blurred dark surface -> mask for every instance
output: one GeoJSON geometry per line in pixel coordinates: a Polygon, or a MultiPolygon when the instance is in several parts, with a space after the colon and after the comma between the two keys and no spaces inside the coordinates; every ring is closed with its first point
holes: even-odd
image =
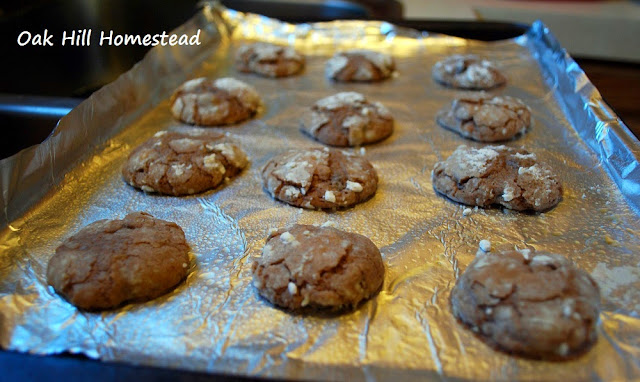
{"type": "Polygon", "coordinates": [[[106,363],[75,355],[39,356],[3,351],[0,355],[0,369],[2,381],[18,381],[22,382],[35,381],[89,381],[102,382],[113,381],[122,382],[147,381],[151,380],[161,382],[192,382],[217,381],[229,382],[260,381],[265,379],[250,378],[219,374],[215,375],[172,369],[165,369],[128,365],[117,363],[106,363]]]}

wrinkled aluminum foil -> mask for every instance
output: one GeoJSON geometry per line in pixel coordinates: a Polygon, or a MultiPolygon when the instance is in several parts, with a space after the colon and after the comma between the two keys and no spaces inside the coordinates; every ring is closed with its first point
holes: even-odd
{"type": "Polygon", "coordinates": [[[40,354],[79,353],[104,360],[203,371],[302,379],[380,380],[402,378],[439,379],[616,380],[640,378],[640,244],[638,142],[603,101],[585,75],[542,24],[536,23],[526,35],[507,41],[486,43],[418,32],[379,22],[344,21],[296,26],[206,3],[203,10],[177,32],[190,34],[201,27],[203,44],[198,47],[157,47],[133,69],[92,96],[61,121],[54,134],[45,143],[0,162],[3,212],[0,238],[0,343],[3,348],[40,354]],[[599,340],[590,352],[575,361],[556,363],[530,361],[495,352],[454,321],[447,298],[456,278],[471,261],[482,238],[492,241],[494,250],[527,247],[564,254],[591,273],[603,291],[599,340]],[[524,146],[558,171],[564,183],[564,198],[557,208],[543,214],[526,214],[497,209],[476,210],[464,217],[464,207],[434,194],[430,178],[431,168],[461,144],[481,147],[437,126],[434,113],[461,92],[436,85],[430,78],[431,65],[448,54],[472,52],[495,60],[509,78],[509,85],[497,92],[521,98],[532,108],[535,124],[528,134],[506,145],[524,146]],[[45,284],[46,264],[62,240],[96,219],[119,218],[138,209],[183,226],[192,251],[191,274],[176,290],[156,300],[101,313],[88,313],[75,309],[45,284]],[[257,118],[235,127],[219,128],[237,139],[252,161],[248,169],[219,189],[191,197],[172,197],[144,194],[124,184],[119,171],[131,149],[158,131],[180,126],[169,113],[168,99],[173,89],[186,78],[233,76],[254,85],[263,96],[264,106],[257,118]],[[321,146],[298,131],[301,111],[323,96],[352,89],[385,104],[396,118],[396,130],[388,140],[366,148],[364,155],[376,166],[381,181],[376,197],[351,209],[331,213],[298,209],[273,200],[260,188],[260,170],[270,157],[288,148],[321,146]],[[382,292],[355,311],[336,316],[290,315],[260,298],[251,284],[250,264],[259,255],[269,229],[294,223],[317,224],[331,221],[342,229],[366,235],[382,250],[387,272],[382,292]],[[307,55],[307,68],[301,76],[277,80],[239,73],[233,67],[232,54],[245,39],[289,43],[307,55]],[[380,84],[340,84],[324,79],[325,60],[338,49],[364,46],[394,54],[399,75],[380,84]]]}

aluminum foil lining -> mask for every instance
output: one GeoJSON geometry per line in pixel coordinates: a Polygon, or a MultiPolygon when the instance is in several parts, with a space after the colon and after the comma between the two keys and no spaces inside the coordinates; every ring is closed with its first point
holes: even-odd
{"type": "Polygon", "coordinates": [[[638,195],[640,187],[639,144],[603,101],[596,89],[543,25],[537,22],[527,34],[513,40],[487,43],[407,30],[382,22],[348,21],[294,25],[205,3],[201,12],[178,30],[186,34],[202,28],[201,47],[156,47],[133,69],[89,98],[62,120],[53,135],[42,144],[0,162],[4,227],[0,234],[0,344],[6,349],[42,354],[79,353],[103,360],[202,371],[284,378],[343,380],[432,379],[622,380],[640,378],[640,292],[638,195]],[[592,274],[601,286],[603,309],[598,327],[599,341],[589,353],[574,361],[558,363],[529,361],[493,351],[453,319],[447,299],[458,275],[471,262],[481,239],[490,240],[496,250],[527,247],[564,254],[592,274]],[[532,108],[535,124],[528,134],[506,145],[527,148],[558,171],[564,183],[565,195],[558,207],[544,214],[526,214],[497,209],[476,209],[464,217],[464,207],[434,194],[430,178],[431,168],[461,144],[481,147],[437,126],[434,113],[462,92],[437,86],[430,77],[431,66],[451,53],[475,53],[496,61],[510,81],[499,93],[521,98],[532,108]],[[124,183],[119,171],[131,149],[158,131],[180,127],[169,112],[168,97],[181,81],[200,76],[234,76],[257,87],[265,103],[257,118],[237,126],[221,128],[239,142],[251,160],[250,168],[217,190],[190,197],[166,197],[138,192],[124,183]],[[156,300],[101,313],[80,312],[53,292],[45,280],[46,264],[62,240],[96,219],[119,218],[138,209],[183,226],[191,248],[190,275],[176,290],[156,300]],[[389,139],[366,148],[363,153],[376,167],[381,181],[376,197],[351,209],[335,212],[307,211],[276,202],[260,188],[259,171],[270,157],[288,148],[321,146],[299,132],[299,116],[317,99],[344,90],[358,91],[386,105],[396,118],[395,132],[389,139]],[[387,271],[382,292],[355,311],[336,316],[291,315],[260,298],[251,284],[250,264],[259,254],[269,229],[296,223],[319,224],[331,221],[340,229],[367,235],[382,251],[387,271]],[[308,56],[307,68],[301,76],[275,80],[237,72],[233,67],[233,52],[248,39],[291,44],[308,56]],[[397,77],[378,84],[337,84],[324,78],[324,63],[334,51],[353,47],[366,47],[394,54],[397,64],[397,77]]]}

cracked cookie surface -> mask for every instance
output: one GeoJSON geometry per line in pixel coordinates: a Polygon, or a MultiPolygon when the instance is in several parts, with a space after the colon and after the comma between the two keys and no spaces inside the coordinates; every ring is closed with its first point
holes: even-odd
{"type": "Polygon", "coordinates": [[[334,146],[357,146],[377,142],[388,137],[393,131],[393,118],[387,108],[379,102],[369,102],[362,94],[354,92],[343,92],[318,100],[303,116],[301,122],[301,130],[322,143],[334,146]]]}
{"type": "Polygon", "coordinates": [[[466,95],[454,100],[452,104],[440,110],[436,116],[437,122],[442,126],[458,133],[466,138],[483,142],[494,142],[508,140],[519,134],[524,134],[532,124],[531,111],[521,100],[507,96],[493,96],[486,94],[478,94],[476,95],[466,95]]]}
{"type": "Polygon", "coordinates": [[[254,285],[262,296],[274,304],[290,310],[313,309],[329,309],[338,310],[357,306],[360,302],[369,298],[381,288],[384,277],[384,265],[380,252],[373,242],[364,236],[358,234],[345,232],[331,227],[319,227],[311,225],[296,225],[290,228],[278,231],[270,235],[260,257],[252,265],[254,285]]]}
{"type": "Polygon", "coordinates": [[[432,70],[432,76],[438,82],[444,85],[455,88],[474,90],[484,90],[493,88],[502,85],[506,83],[506,78],[491,62],[481,59],[474,55],[452,55],[436,63],[432,70]]]}
{"type": "Polygon", "coordinates": [[[233,78],[220,78],[215,80],[204,78],[197,78],[184,83],[175,91],[170,100],[172,114],[177,119],[186,123],[204,126],[212,126],[232,124],[246,120],[255,114],[261,102],[257,91],[249,85],[233,78]]]}
{"type": "Polygon", "coordinates": [[[122,169],[122,175],[127,183],[146,192],[158,192],[164,194],[178,196],[199,193],[216,187],[227,178],[231,178],[238,174],[248,163],[245,153],[236,145],[228,142],[225,135],[215,132],[194,128],[177,131],[161,131],[135,149],[129,156],[122,169]]]}
{"type": "Polygon", "coordinates": [[[348,82],[367,82],[380,81],[390,77],[395,69],[395,63],[393,59],[390,55],[383,53],[369,50],[359,49],[354,49],[343,52],[339,52],[327,61],[325,68],[326,76],[337,81],[348,82]]]}
{"type": "Polygon", "coordinates": [[[595,329],[599,314],[600,296],[599,288],[589,274],[577,268],[565,257],[555,254],[535,252],[526,249],[519,251],[511,251],[499,253],[479,253],[458,280],[450,295],[452,311],[455,317],[472,330],[491,346],[505,352],[534,359],[561,360],[572,358],[586,351],[596,340],[595,329]]]}
{"type": "Polygon", "coordinates": [[[71,303],[80,308],[90,310],[99,310],[113,308],[130,301],[146,301],[164,294],[170,290],[186,277],[188,270],[188,248],[183,230],[174,223],[161,220],[143,212],[136,212],[127,215],[123,220],[100,220],[88,225],[64,241],[56,250],[47,267],[47,282],[71,303]]]}
{"type": "Polygon", "coordinates": [[[299,53],[291,47],[258,42],[241,46],[236,53],[236,67],[239,71],[256,73],[268,77],[284,77],[293,75],[298,73],[303,69],[305,62],[305,58],[299,53]]]}
{"type": "Polygon", "coordinates": [[[293,150],[280,154],[270,160],[262,170],[262,179],[264,188],[276,199],[295,206],[310,209],[333,209],[349,207],[366,200],[374,194],[377,188],[378,178],[375,170],[371,164],[363,157],[324,148],[326,149],[293,150]]]}
{"type": "Polygon", "coordinates": [[[537,211],[545,211],[558,204],[562,195],[562,187],[558,178],[548,166],[537,162],[536,155],[523,149],[515,149],[504,146],[486,146],[480,149],[473,148],[462,145],[457,148],[447,160],[436,163],[432,175],[432,182],[435,190],[453,200],[464,204],[483,207],[499,204],[507,208],[520,211],[528,210],[537,211]]]}

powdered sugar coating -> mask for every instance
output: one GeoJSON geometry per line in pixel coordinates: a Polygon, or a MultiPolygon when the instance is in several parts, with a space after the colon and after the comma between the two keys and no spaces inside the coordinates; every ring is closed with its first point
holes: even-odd
{"type": "Polygon", "coordinates": [[[334,110],[341,107],[350,106],[354,107],[361,106],[366,102],[365,96],[359,93],[355,92],[343,92],[323,98],[317,101],[316,104],[317,107],[329,110],[334,110]]]}

